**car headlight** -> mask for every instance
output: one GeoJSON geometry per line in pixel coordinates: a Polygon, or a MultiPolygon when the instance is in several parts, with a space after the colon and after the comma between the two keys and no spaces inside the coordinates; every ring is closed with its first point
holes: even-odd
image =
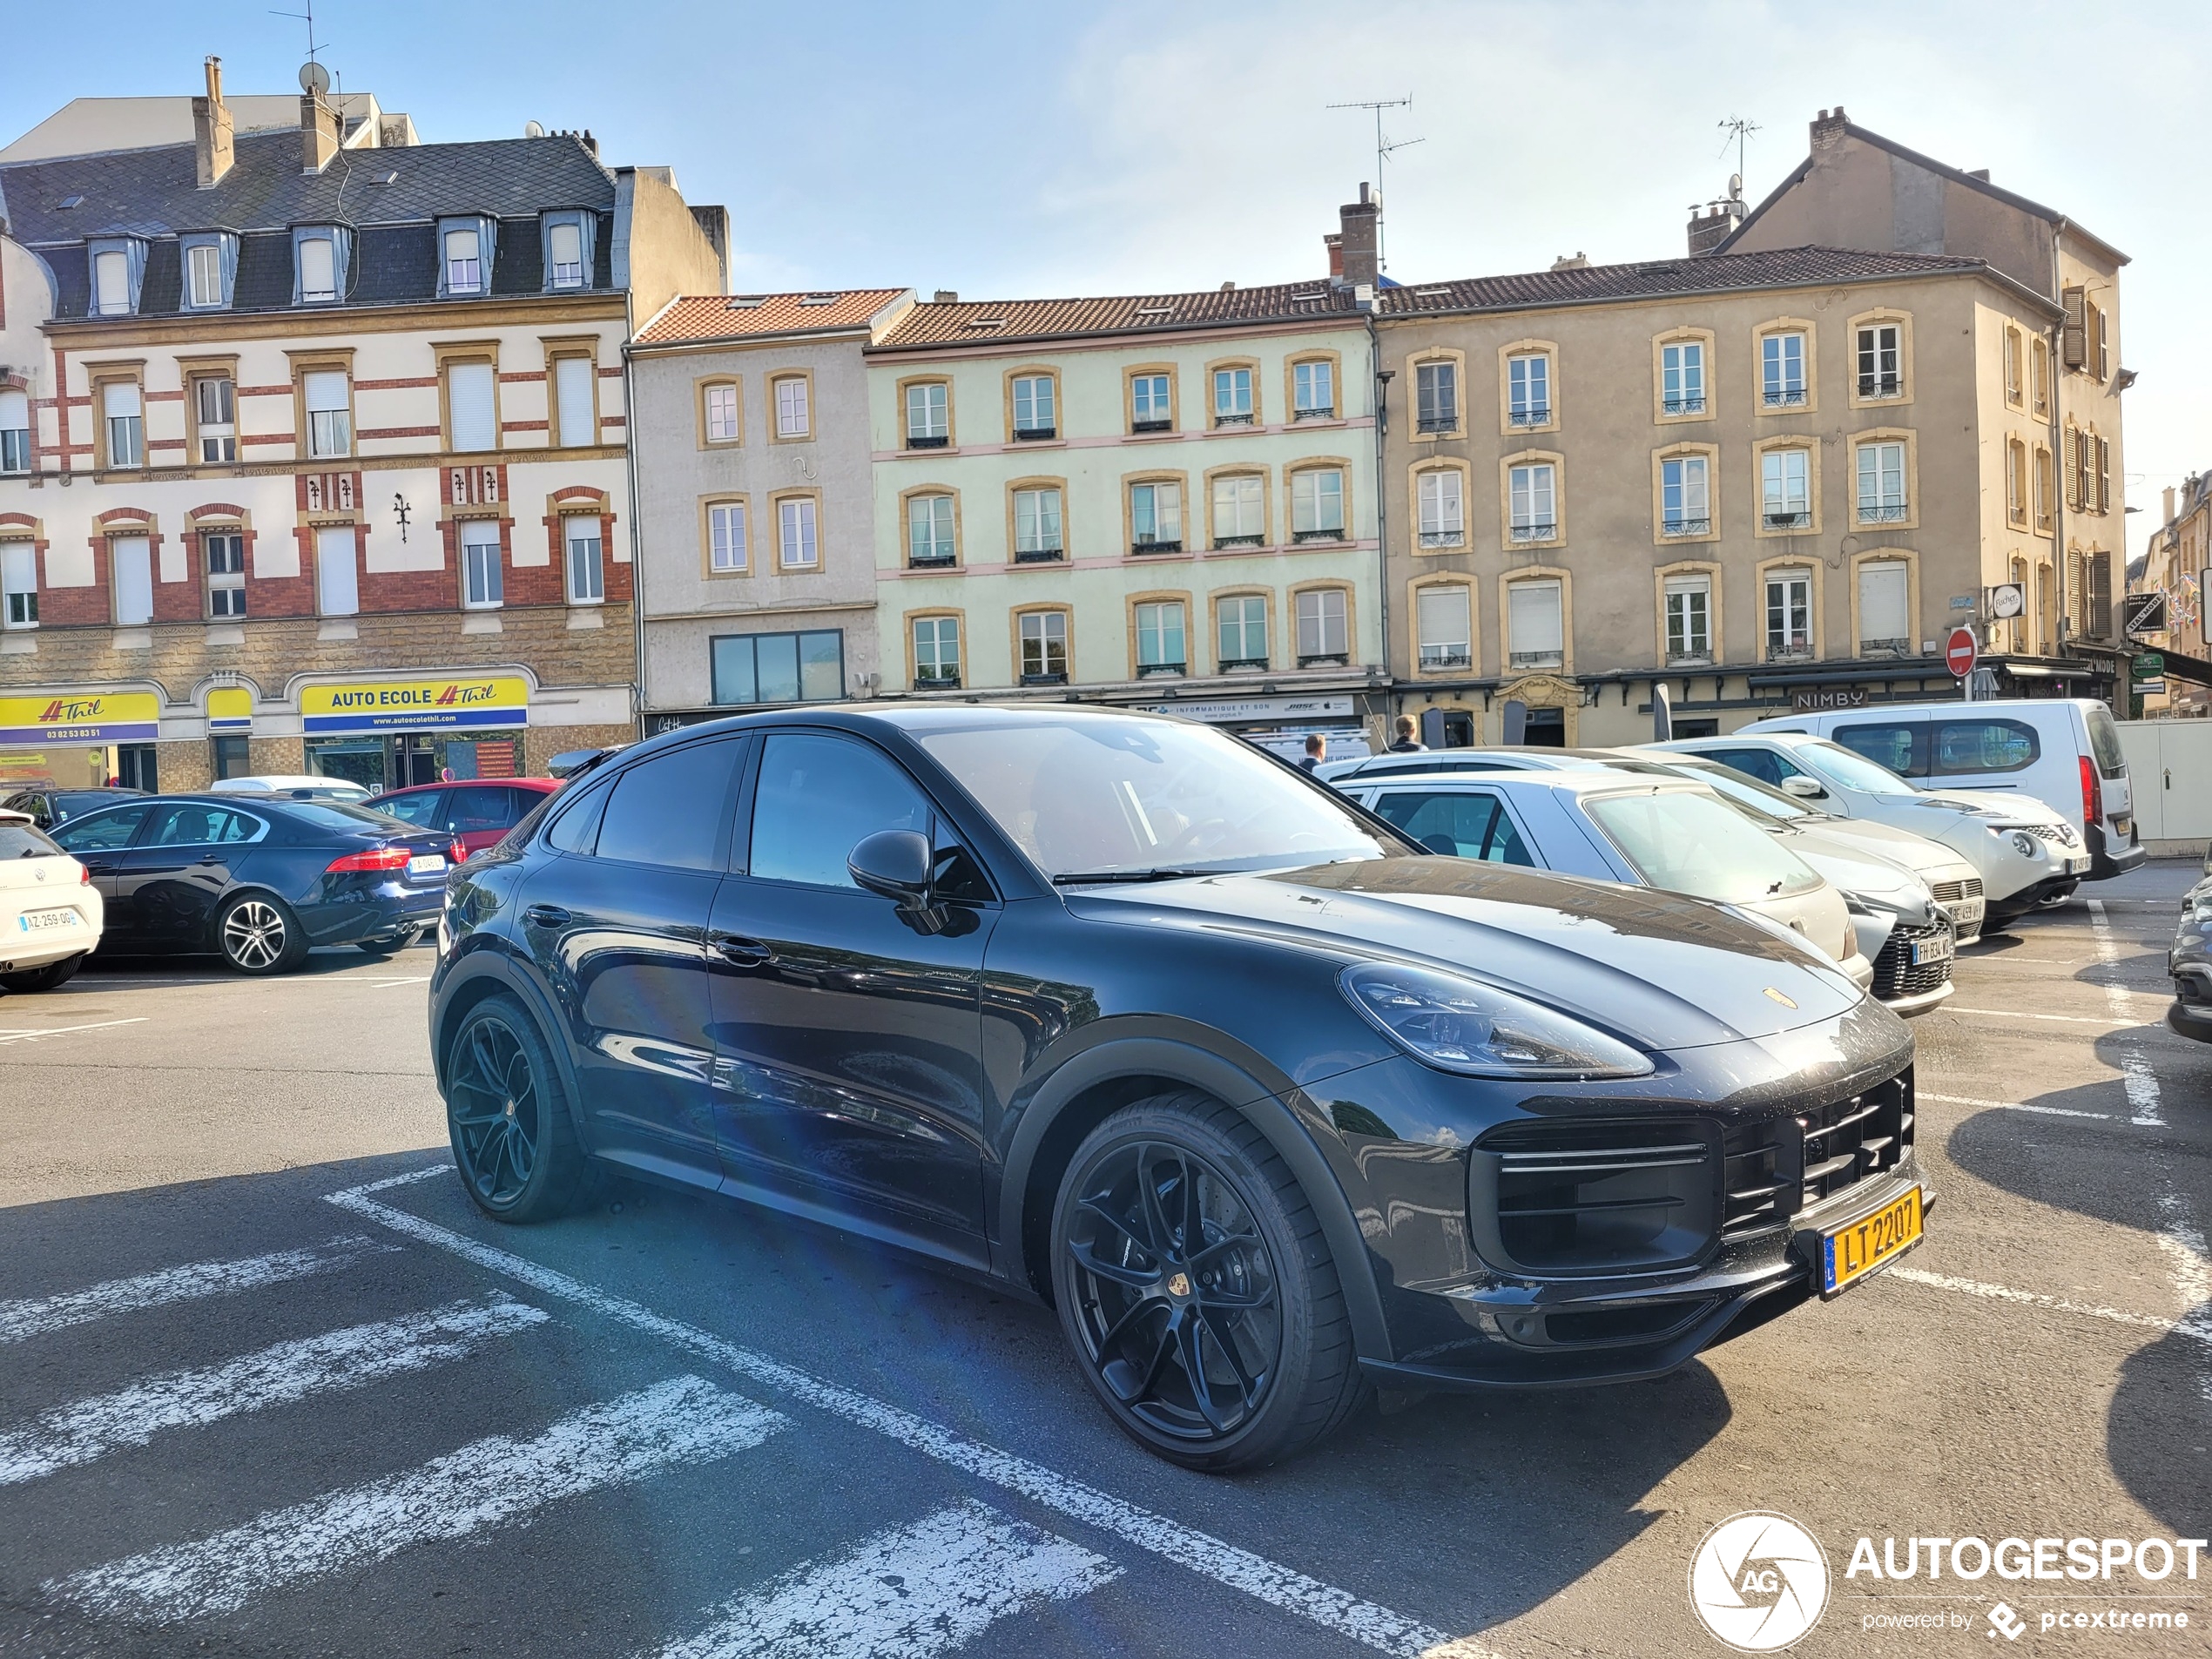
{"type": "Polygon", "coordinates": [[[1485,1077],[1581,1079],[1642,1076],[1656,1069],[1649,1058],[1636,1049],[1564,1015],[1496,988],[1454,974],[1406,965],[1368,964],[1348,968],[1339,978],[1344,995],[1376,1028],[1426,1064],[1460,1075],[1485,1077]]]}
{"type": "Polygon", "coordinates": [[[2036,838],[2024,832],[2016,831],[2010,833],[2009,839],[2013,848],[2024,857],[2032,858],[2038,856],[2040,850],[2040,844],[2036,838]]]}

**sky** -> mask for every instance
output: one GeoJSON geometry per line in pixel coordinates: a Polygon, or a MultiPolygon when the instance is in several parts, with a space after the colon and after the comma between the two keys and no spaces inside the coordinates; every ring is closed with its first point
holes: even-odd
{"type": "MultiPolygon", "coordinates": [[[[2161,488],[2212,464],[2212,219],[2201,201],[2212,166],[2212,126],[2201,115],[2212,40],[2202,1],[1814,7],[1750,0],[1157,0],[780,4],[604,0],[315,0],[315,36],[339,84],[410,114],[426,141],[520,135],[525,122],[592,130],[609,163],[671,165],[688,199],[731,209],[736,290],[910,285],[979,299],[1169,291],[1306,279],[1325,269],[1319,239],[1376,168],[1374,117],[1332,104],[1410,97],[1384,121],[1399,148],[1384,165],[1385,232],[1391,274],[1413,282],[1541,269],[1566,253],[1602,262],[1680,255],[1689,205],[1722,194],[1737,161],[1720,123],[1749,118],[1744,188],[1754,203],[1803,158],[1816,110],[1841,103],[1856,123],[2056,208],[2132,256],[2121,279],[2121,360],[2141,376],[2128,398],[2125,462],[2135,552],[2159,519],[2161,488]]],[[[0,134],[12,138],[73,97],[195,92],[212,51],[232,92],[294,91],[308,29],[265,3],[110,1],[95,38],[72,5],[26,5],[10,19],[0,134]]]]}

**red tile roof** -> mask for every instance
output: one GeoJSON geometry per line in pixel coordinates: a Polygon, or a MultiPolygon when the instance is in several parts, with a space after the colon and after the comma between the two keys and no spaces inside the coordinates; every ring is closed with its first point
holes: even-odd
{"type": "Polygon", "coordinates": [[[1350,288],[1332,287],[1325,277],[1305,282],[1193,293],[1094,298],[931,303],[915,305],[877,344],[879,349],[951,347],[1011,340],[1060,340],[1108,334],[1163,332],[1357,314],[1350,288]]]}
{"type": "Polygon", "coordinates": [[[675,298],[639,331],[635,344],[649,346],[784,334],[846,330],[864,327],[880,312],[911,291],[900,287],[867,290],[734,295],[690,295],[675,298]]]}

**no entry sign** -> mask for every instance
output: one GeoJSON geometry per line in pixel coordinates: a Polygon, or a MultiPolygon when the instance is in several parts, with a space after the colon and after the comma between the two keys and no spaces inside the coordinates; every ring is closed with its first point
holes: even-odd
{"type": "Polygon", "coordinates": [[[1974,635],[1970,629],[1961,626],[1952,630],[1948,637],[1945,656],[1946,666],[1954,677],[1963,680],[1973,672],[1978,659],[1978,649],[1974,635]]]}

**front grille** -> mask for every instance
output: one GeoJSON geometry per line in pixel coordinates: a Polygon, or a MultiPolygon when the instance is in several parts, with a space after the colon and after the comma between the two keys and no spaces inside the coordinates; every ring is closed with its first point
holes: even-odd
{"type": "Polygon", "coordinates": [[[1483,1139],[1472,1163],[1471,1179],[1489,1185],[1491,1202],[1474,1201],[1479,1244],[1497,1265],[1541,1274],[1643,1271],[1690,1259],[1703,1249],[1712,1234],[1716,1207],[1714,1167],[1718,1149],[1711,1126],[1690,1118],[1621,1123],[1540,1121],[1509,1123],[1483,1139]]]}
{"type": "Polygon", "coordinates": [[[1787,1116],[1736,1125],[1724,1133],[1722,1237],[1728,1239],[1769,1229],[1871,1177],[1895,1170],[1914,1143],[1913,1073],[1908,1070],[1859,1095],[1787,1116]]]}
{"type": "Polygon", "coordinates": [[[1913,995],[1936,990],[1951,979],[1953,963],[1951,958],[1915,966],[1911,960],[1912,942],[1942,936],[1951,932],[1948,923],[1940,922],[1925,927],[1895,926],[1875,961],[1872,993],[1878,1000],[1913,995]]]}
{"type": "Polygon", "coordinates": [[[1932,892],[1937,902],[1946,904],[1958,903],[1965,900],[1982,897],[1984,890],[1982,880],[1977,876],[1935,884],[1932,892]]]}
{"type": "Polygon", "coordinates": [[[2040,839],[2063,846],[2071,846],[2077,845],[2079,839],[2070,824],[2054,825],[2036,823],[2020,826],[2025,832],[2040,839]]]}

